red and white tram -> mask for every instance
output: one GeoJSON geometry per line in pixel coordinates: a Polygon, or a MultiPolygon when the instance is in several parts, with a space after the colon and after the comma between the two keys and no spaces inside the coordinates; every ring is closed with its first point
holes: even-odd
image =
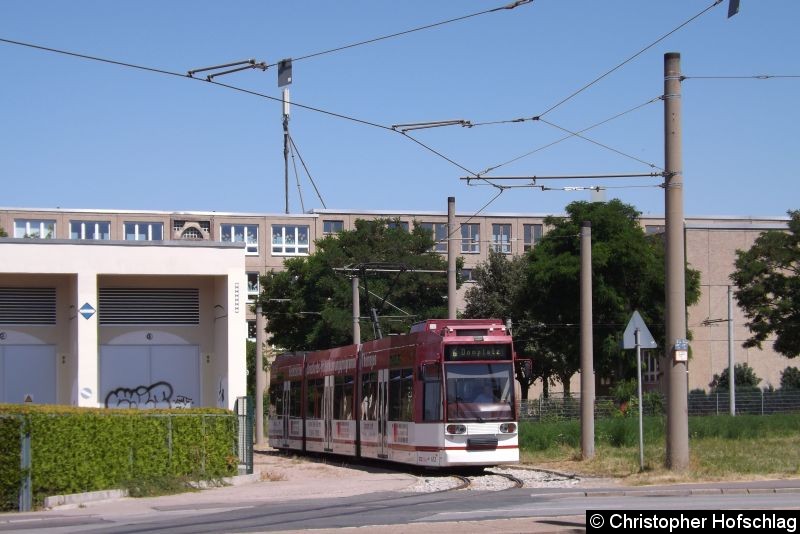
{"type": "Polygon", "coordinates": [[[320,452],[436,467],[509,464],[519,461],[515,366],[524,362],[517,362],[511,337],[502,322],[495,320],[441,320],[424,321],[413,326],[410,333],[328,350],[280,355],[271,366],[269,424],[269,444],[278,449],[320,452]]]}

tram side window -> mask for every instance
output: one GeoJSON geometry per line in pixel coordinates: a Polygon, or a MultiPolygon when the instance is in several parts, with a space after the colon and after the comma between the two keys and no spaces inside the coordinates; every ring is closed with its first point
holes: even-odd
{"type": "Polygon", "coordinates": [[[425,421],[442,421],[442,406],[441,381],[426,381],[424,384],[424,412],[423,417],[425,421]]]}
{"type": "Polygon", "coordinates": [[[354,376],[336,376],[334,383],[334,419],[345,420],[349,420],[353,419],[353,410],[354,376]]]}
{"type": "Polygon", "coordinates": [[[306,414],[306,418],[321,419],[322,417],[322,404],[324,385],[324,379],[315,379],[307,381],[307,391],[306,414]]]}
{"type": "Polygon", "coordinates": [[[302,382],[298,381],[294,381],[290,383],[289,402],[289,415],[292,417],[302,417],[301,409],[302,399],[301,395],[302,391],[302,382]]]}
{"type": "Polygon", "coordinates": [[[394,421],[413,421],[413,369],[408,369],[394,370],[390,371],[389,380],[389,410],[388,419],[394,421]]]}
{"type": "Polygon", "coordinates": [[[378,378],[376,372],[362,374],[361,410],[361,418],[364,420],[377,420],[377,399],[378,385],[377,387],[378,378]]]}
{"type": "Polygon", "coordinates": [[[283,384],[272,384],[269,390],[269,405],[270,403],[269,412],[270,416],[283,416],[283,397],[282,393],[283,389],[283,384]]]}

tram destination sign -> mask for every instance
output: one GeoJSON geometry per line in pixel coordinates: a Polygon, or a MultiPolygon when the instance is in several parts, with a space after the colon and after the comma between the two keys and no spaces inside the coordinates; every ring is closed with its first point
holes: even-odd
{"type": "Polygon", "coordinates": [[[454,344],[452,345],[447,345],[445,349],[446,361],[468,361],[491,360],[511,360],[511,352],[509,344],[454,344]]]}

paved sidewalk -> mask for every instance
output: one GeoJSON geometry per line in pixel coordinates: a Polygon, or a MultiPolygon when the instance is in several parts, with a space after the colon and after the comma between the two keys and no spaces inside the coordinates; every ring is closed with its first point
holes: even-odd
{"type": "MultiPolygon", "coordinates": [[[[265,449],[255,454],[254,475],[235,478],[233,485],[174,495],[150,498],[121,498],[60,506],[38,512],[0,514],[0,530],[36,528],[37,521],[43,528],[49,520],[58,519],[114,518],[114,522],[145,522],[159,513],[206,513],[302,499],[331,498],[406,490],[420,480],[414,475],[386,470],[379,467],[344,467],[335,462],[280,455],[265,449]]],[[[594,480],[579,484],[572,488],[526,488],[531,494],[553,498],[583,496],[631,496],[702,495],[732,493],[773,493],[796,492],[800,502],[800,479],[707,483],[633,487],[620,485],[612,480],[594,480]]],[[[484,531],[488,528],[492,532],[575,532],[584,530],[584,515],[556,518],[531,518],[494,521],[447,523],[427,523],[424,527],[426,534],[484,531]]],[[[381,532],[395,533],[419,531],[421,524],[410,526],[381,526],[381,532]]],[[[315,533],[332,533],[341,531],[325,529],[315,533]]],[[[354,529],[366,533],[370,530],[354,529]]]]}

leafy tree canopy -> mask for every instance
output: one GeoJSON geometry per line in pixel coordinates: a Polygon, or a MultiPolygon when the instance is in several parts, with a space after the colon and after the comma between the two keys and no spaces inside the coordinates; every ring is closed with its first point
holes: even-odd
{"type": "Polygon", "coordinates": [[[788,231],[769,231],[760,235],[748,251],[738,251],[734,271],[730,277],[737,287],[735,294],[738,304],[747,318],[747,325],[752,335],[744,342],[743,347],[762,347],[762,343],[770,336],[774,336],[773,349],[779,353],[790,358],[800,355],[800,210],[789,211],[788,231]]]}
{"type": "MultiPolygon", "coordinates": [[[[576,202],[567,205],[567,217],[548,217],[544,223],[551,228],[527,257],[527,266],[521,289],[515,292],[512,314],[517,325],[515,336],[526,348],[534,359],[546,359],[547,363],[540,364],[543,372],[555,374],[566,388],[572,375],[579,369],[580,277],[580,227],[584,220],[592,223],[593,316],[594,356],[595,368],[600,376],[622,379],[633,375],[635,364],[632,351],[625,352],[620,349],[621,335],[634,310],[638,310],[656,339],[663,340],[665,295],[664,243],[661,235],[646,235],[638,221],[640,214],[636,209],[617,200],[602,203],[576,202]]],[[[699,299],[699,271],[686,268],[686,301],[688,307],[699,299]]]]}
{"type": "MultiPolygon", "coordinates": [[[[430,318],[447,317],[447,260],[432,250],[434,243],[431,232],[415,224],[411,231],[404,230],[396,220],[377,219],[373,220],[356,220],[354,230],[343,231],[334,236],[326,236],[316,242],[316,251],[309,256],[286,259],[283,271],[271,271],[261,278],[262,290],[260,297],[263,312],[268,320],[267,331],[272,334],[272,343],[287,350],[318,350],[352,343],[352,285],[348,275],[333,269],[361,264],[381,262],[406,265],[409,269],[444,271],[440,273],[371,273],[361,280],[361,317],[369,316],[368,301],[384,317],[380,323],[383,334],[407,332],[411,323],[430,318]]],[[[371,323],[361,319],[361,340],[375,338],[371,323]]]]}
{"type": "MultiPolygon", "coordinates": [[[[753,369],[746,363],[734,364],[734,377],[735,385],[737,390],[753,390],[758,388],[758,384],[763,380],[755,374],[753,369]]],[[[712,392],[724,391],[728,391],[730,387],[730,378],[728,370],[726,368],[721,374],[714,374],[713,378],[709,386],[712,392]]]]}
{"type": "Polygon", "coordinates": [[[786,367],[781,373],[781,382],[780,380],[781,389],[786,390],[800,390],[800,369],[796,367],[786,367]]]}

